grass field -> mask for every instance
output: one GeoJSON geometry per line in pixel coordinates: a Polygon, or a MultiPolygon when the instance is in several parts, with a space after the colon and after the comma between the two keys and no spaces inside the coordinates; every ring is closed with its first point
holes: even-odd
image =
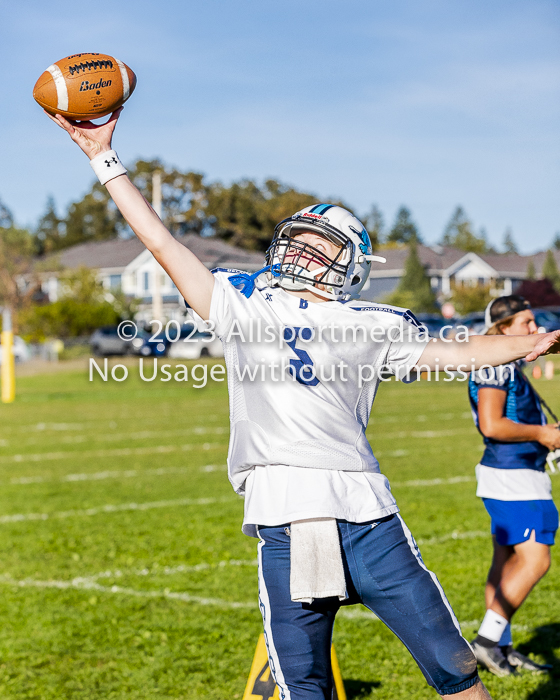
{"type": "MultiPolygon", "coordinates": [[[[214,383],[198,390],[182,383],[140,382],[134,368],[125,383],[89,381],[85,369],[19,378],[17,403],[0,407],[1,554],[0,581],[0,699],[219,700],[241,698],[262,624],[256,601],[256,541],[240,534],[243,503],[231,490],[225,470],[228,434],[228,406],[225,384],[214,383]]],[[[420,383],[410,386],[392,382],[381,387],[367,434],[392,485],[404,517],[419,542],[426,564],[436,572],[469,639],[483,615],[483,587],[490,556],[487,514],[475,494],[474,467],[481,454],[481,441],[472,424],[464,383],[420,383]]],[[[334,640],[349,699],[436,698],[400,641],[364,609],[351,608],[337,617],[334,640]]],[[[514,639],[520,650],[555,665],[551,676],[524,675],[503,680],[481,673],[495,699],[552,700],[560,697],[560,611],[558,553],[553,551],[553,567],[515,618],[514,639]]],[[[537,384],[546,398],[558,407],[559,378],[537,384]]]]}

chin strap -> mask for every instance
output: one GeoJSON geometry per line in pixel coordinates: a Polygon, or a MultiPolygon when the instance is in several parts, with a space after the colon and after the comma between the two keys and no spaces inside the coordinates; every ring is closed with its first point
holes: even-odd
{"type": "Polygon", "coordinates": [[[256,279],[264,272],[270,272],[275,277],[280,277],[280,264],[275,264],[273,265],[269,265],[259,270],[252,274],[242,273],[231,275],[228,278],[231,284],[247,298],[250,298],[255,288],[256,279]]]}

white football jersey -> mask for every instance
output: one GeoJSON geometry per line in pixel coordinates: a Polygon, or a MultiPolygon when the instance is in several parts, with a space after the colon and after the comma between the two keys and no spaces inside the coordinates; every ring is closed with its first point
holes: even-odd
{"type": "Polygon", "coordinates": [[[320,470],[379,473],[379,466],[365,434],[371,408],[380,380],[392,374],[404,378],[416,364],[426,346],[426,336],[412,314],[404,309],[363,301],[311,303],[278,288],[270,288],[258,279],[255,289],[248,296],[237,282],[245,275],[237,270],[214,270],[215,282],[209,318],[223,343],[228,376],[231,429],[228,459],[229,478],[236,492],[243,495],[246,478],[255,468],[273,465],[320,470]]]}

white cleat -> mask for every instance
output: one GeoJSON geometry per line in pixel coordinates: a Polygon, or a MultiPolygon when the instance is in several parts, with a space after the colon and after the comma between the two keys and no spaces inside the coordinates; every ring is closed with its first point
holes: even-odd
{"type": "Polygon", "coordinates": [[[478,663],[484,668],[499,677],[504,677],[513,675],[517,672],[510,664],[504,655],[501,648],[497,645],[493,647],[485,647],[473,641],[471,645],[478,663]]]}
{"type": "Polygon", "coordinates": [[[533,672],[534,673],[544,673],[549,672],[552,666],[548,664],[540,664],[534,661],[513,648],[513,645],[500,647],[508,663],[513,667],[533,672]]]}

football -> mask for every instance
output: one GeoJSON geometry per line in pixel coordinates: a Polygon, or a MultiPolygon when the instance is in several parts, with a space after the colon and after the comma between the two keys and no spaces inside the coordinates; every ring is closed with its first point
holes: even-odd
{"type": "Polygon", "coordinates": [[[34,87],[33,96],[37,103],[52,115],[60,114],[68,119],[84,121],[105,116],[116,110],[130,97],[136,86],[136,77],[133,71],[121,61],[111,56],[98,53],[82,53],[69,56],[54,63],[40,76],[34,87]]]}

